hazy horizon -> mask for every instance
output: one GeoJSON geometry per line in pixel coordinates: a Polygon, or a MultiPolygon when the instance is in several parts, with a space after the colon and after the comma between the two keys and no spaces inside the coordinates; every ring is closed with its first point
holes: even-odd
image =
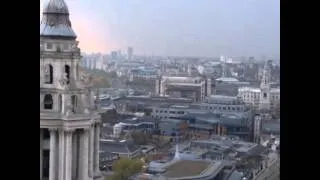
{"type": "MultiPolygon", "coordinates": [[[[273,58],[279,58],[280,54],[280,0],[200,0],[196,1],[192,0],[163,0],[159,1],[141,0],[65,0],[69,8],[71,22],[80,42],[79,46],[83,52],[94,52],[109,53],[114,50],[126,50],[128,46],[134,47],[134,54],[177,56],[199,56],[216,57],[221,55],[230,56],[254,56],[259,58],[263,55],[273,58]]],[[[42,4],[44,0],[40,0],[40,12],[42,9],[42,4]]]]}

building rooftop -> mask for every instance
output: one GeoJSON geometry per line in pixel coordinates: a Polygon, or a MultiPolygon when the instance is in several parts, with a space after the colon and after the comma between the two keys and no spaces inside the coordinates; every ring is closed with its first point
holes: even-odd
{"type": "Polygon", "coordinates": [[[196,121],[201,121],[211,123],[218,123],[218,122],[226,125],[235,126],[243,126],[247,124],[244,122],[248,120],[248,114],[243,112],[238,112],[226,113],[220,114],[222,113],[215,113],[207,111],[201,111],[197,112],[193,111],[195,112],[189,112],[185,115],[178,118],[176,119],[193,119],[196,121]]]}
{"type": "Polygon", "coordinates": [[[149,116],[145,116],[141,117],[132,117],[121,120],[120,119],[120,123],[125,124],[139,124],[145,122],[154,122],[155,120],[155,119],[149,116]]]}
{"type": "Polygon", "coordinates": [[[236,78],[228,77],[222,77],[215,80],[217,81],[230,82],[239,82],[236,78]]]}
{"type": "Polygon", "coordinates": [[[243,173],[239,172],[236,170],[235,171],[234,170],[228,179],[229,180],[241,180],[243,176],[243,173]]]}
{"type": "Polygon", "coordinates": [[[245,153],[254,154],[263,150],[264,150],[264,148],[255,143],[248,142],[236,140],[227,139],[223,137],[220,138],[222,139],[215,139],[203,140],[199,140],[191,141],[191,146],[194,145],[200,145],[201,147],[201,143],[204,147],[210,147],[221,148],[221,150],[231,149],[237,152],[241,153],[245,153]]]}
{"type": "Polygon", "coordinates": [[[178,83],[196,83],[194,82],[200,80],[203,78],[199,77],[177,77],[173,76],[167,77],[169,76],[163,76],[162,79],[167,82],[178,83]]]}
{"type": "Polygon", "coordinates": [[[169,178],[175,178],[180,177],[191,176],[200,175],[201,171],[202,172],[209,167],[210,163],[205,161],[197,161],[185,160],[181,160],[183,161],[178,161],[177,163],[170,165],[172,166],[167,167],[167,171],[162,175],[169,178]]]}
{"type": "Polygon", "coordinates": [[[261,92],[261,89],[260,88],[250,87],[241,87],[237,90],[240,92],[241,92],[245,91],[243,92],[248,91],[259,93],[261,92]]]}
{"type": "Polygon", "coordinates": [[[280,133],[280,122],[276,121],[265,121],[267,122],[263,122],[262,125],[262,131],[268,133],[280,133]]]}
{"type": "Polygon", "coordinates": [[[243,103],[240,98],[236,96],[232,96],[218,95],[213,95],[209,97],[207,97],[205,102],[211,104],[239,104],[243,103]]]}
{"type": "Polygon", "coordinates": [[[111,153],[131,153],[136,151],[140,149],[140,147],[136,145],[131,141],[128,140],[122,141],[110,139],[100,139],[100,149],[103,151],[111,153]]]}

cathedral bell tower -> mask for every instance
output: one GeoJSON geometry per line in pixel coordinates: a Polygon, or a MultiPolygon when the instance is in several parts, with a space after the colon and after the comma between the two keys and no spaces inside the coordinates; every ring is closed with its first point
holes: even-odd
{"type": "Polygon", "coordinates": [[[100,178],[99,167],[99,153],[100,131],[101,124],[100,115],[95,111],[93,93],[91,90],[91,77],[79,70],[81,64],[80,59],[81,58],[76,35],[72,28],[69,16],[69,10],[64,0],[47,0],[43,9],[43,16],[40,25],[40,180],[44,179],[55,180],[91,180],[100,178]]]}
{"type": "Polygon", "coordinates": [[[270,75],[271,71],[267,63],[264,66],[263,72],[262,73],[262,77],[260,87],[261,91],[260,95],[260,99],[259,110],[269,110],[270,108],[270,75]]]}

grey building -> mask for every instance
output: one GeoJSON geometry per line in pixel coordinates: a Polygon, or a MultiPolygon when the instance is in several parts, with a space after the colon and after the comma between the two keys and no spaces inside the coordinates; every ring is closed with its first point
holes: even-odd
{"type": "Polygon", "coordinates": [[[101,151],[117,155],[121,158],[133,158],[137,157],[141,155],[141,151],[142,149],[131,140],[121,140],[105,139],[101,139],[100,144],[100,149],[101,151]]]}

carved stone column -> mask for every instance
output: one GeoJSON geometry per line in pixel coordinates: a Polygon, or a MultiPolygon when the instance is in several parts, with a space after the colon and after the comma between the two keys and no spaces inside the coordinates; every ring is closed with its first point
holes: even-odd
{"type": "Polygon", "coordinates": [[[89,162],[88,160],[89,164],[89,176],[92,177],[93,177],[93,166],[94,150],[94,125],[91,125],[89,132],[90,132],[89,137],[90,138],[89,141],[89,162]]]}
{"type": "Polygon", "coordinates": [[[99,164],[99,159],[100,143],[100,130],[101,126],[100,123],[96,123],[95,128],[95,136],[94,153],[94,172],[98,174],[100,173],[99,164]]]}
{"type": "Polygon", "coordinates": [[[89,129],[91,128],[85,128],[82,134],[81,140],[82,146],[81,151],[81,172],[80,170],[81,176],[81,180],[87,180],[89,179],[88,172],[89,171],[88,166],[88,159],[89,151],[88,153],[89,139],[89,129]]]}
{"type": "Polygon", "coordinates": [[[77,179],[77,175],[78,163],[78,151],[79,153],[78,146],[78,133],[76,130],[73,134],[72,141],[72,177],[73,179],[77,179]]]}
{"type": "Polygon", "coordinates": [[[65,165],[64,167],[65,159],[65,133],[63,129],[60,129],[59,132],[59,180],[64,180],[64,175],[65,165]]]}
{"type": "Polygon", "coordinates": [[[57,129],[55,128],[51,128],[50,130],[49,128],[50,134],[50,150],[49,167],[49,180],[56,180],[57,178],[56,170],[57,166],[56,157],[56,148],[57,150],[56,143],[57,129]]]}
{"type": "Polygon", "coordinates": [[[67,129],[65,130],[66,140],[66,154],[65,159],[66,157],[65,166],[65,180],[72,180],[72,132],[75,130],[71,129],[67,129]]]}

